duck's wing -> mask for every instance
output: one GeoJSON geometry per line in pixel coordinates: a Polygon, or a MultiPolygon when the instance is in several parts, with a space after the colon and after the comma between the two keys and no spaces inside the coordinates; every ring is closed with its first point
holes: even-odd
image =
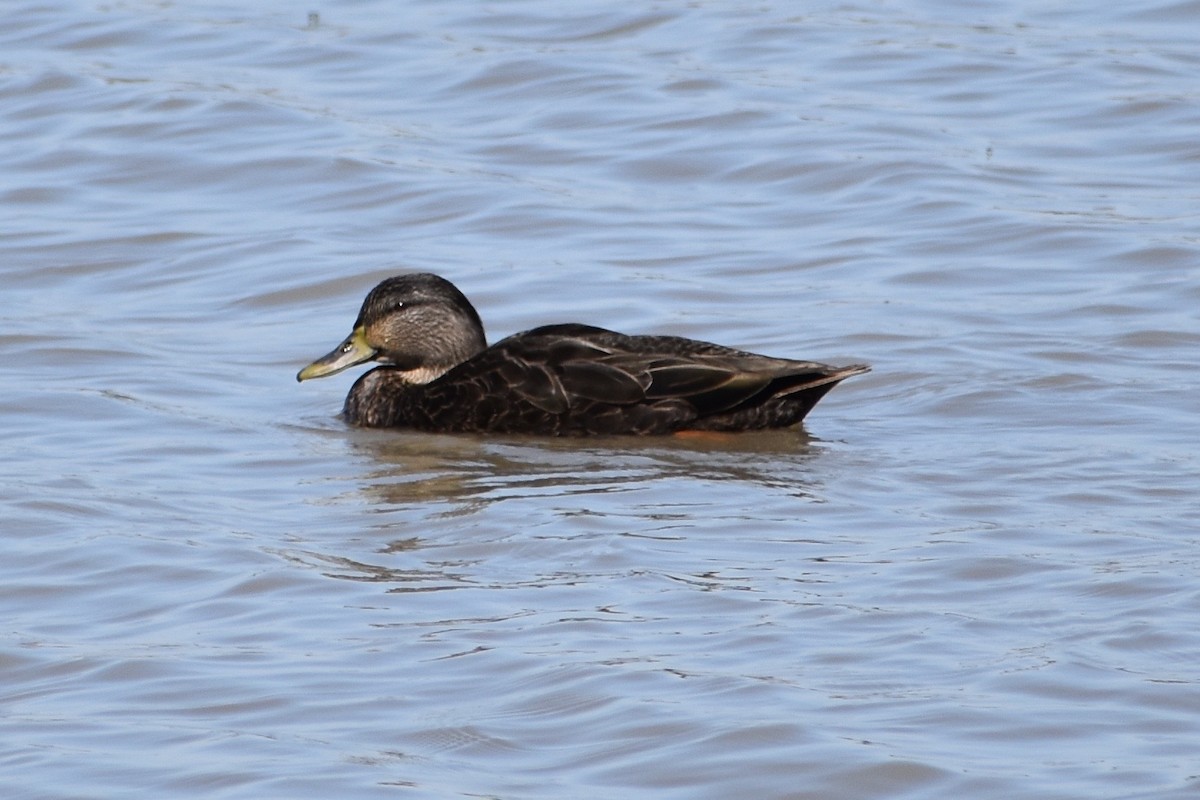
{"type": "Polygon", "coordinates": [[[770,358],[703,342],[675,337],[629,336],[585,325],[554,325],[509,336],[430,383],[398,391],[405,425],[433,430],[520,432],[551,434],[622,433],[665,433],[691,427],[733,430],[794,424],[835,382],[853,373],[813,363],[770,358]]]}
{"type": "Polygon", "coordinates": [[[504,355],[502,366],[509,386],[535,405],[558,414],[582,404],[601,403],[615,405],[685,401],[698,417],[715,415],[835,382],[865,369],[860,367],[836,368],[813,362],[773,358],[697,340],[667,336],[629,336],[591,326],[567,324],[541,327],[503,340],[491,350],[504,355]]]}
{"type": "Polygon", "coordinates": [[[636,404],[645,401],[649,380],[617,365],[605,362],[615,353],[603,340],[620,335],[607,330],[583,325],[552,325],[513,335],[498,343],[463,367],[485,381],[492,392],[511,393],[514,397],[552,414],[564,414],[583,405],[602,403],[616,405],[636,404]]]}

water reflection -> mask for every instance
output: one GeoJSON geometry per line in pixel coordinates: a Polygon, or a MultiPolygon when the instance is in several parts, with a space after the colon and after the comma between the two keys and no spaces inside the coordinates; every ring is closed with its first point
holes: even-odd
{"type": "Polygon", "coordinates": [[[799,497],[810,497],[811,464],[822,452],[819,442],[800,429],[723,436],[638,438],[622,437],[586,441],[545,438],[489,438],[397,433],[382,435],[365,433],[356,437],[355,449],[370,456],[379,466],[369,474],[363,491],[376,502],[397,505],[441,503],[443,516],[474,515],[494,503],[532,496],[556,496],[617,493],[666,480],[732,481],[759,487],[784,488],[799,497]]]}
{"type": "MultiPolygon", "coordinates": [[[[736,537],[771,520],[791,531],[795,520],[822,495],[817,463],[828,447],[801,430],[695,438],[617,438],[585,441],[530,437],[492,438],[352,430],[346,434],[359,466],[366,466],[357,491],[344,500],[363,502],[376,513],[372,523],[324,547],[312,542],[283,556],[333,579],[387,584],[389,593],[441,591],[451,589],[518,589],[597,583],[646,569],[642,554],[694,536],[736,537]],[[774,499],[749,505],[744,498],[765,491],[774,499]],[[575,568],[598,558],[605,567],[575,568]]],[[[706,569],[694,572],[664,571],[663,578],[707,583],[715,578],[706,569]]]]}
{"type": "MultiPolygon", "coordinates": [[[[321,553],[311,550],[275,550],[276,554],[290,563],[317,569],[326,577],[356,582],[397,584],[390,592],[435,591],[458,588],[473,584],[463,575],[447,569],[431,568],[396,568],[339,555],[321,553]]],[[[403,550],[415,550],[421,546],[420,541],[414,538],[400,542],[391,542],[378,552],[382,554],[394,554],[403,550]]]]}

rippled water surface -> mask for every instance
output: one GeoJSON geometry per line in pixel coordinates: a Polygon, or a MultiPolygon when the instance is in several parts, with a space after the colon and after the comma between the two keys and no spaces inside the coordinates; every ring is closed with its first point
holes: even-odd
{"type": "Polygon", "coordinates": [[[9,2],[0,32],[0,599],[0,781],[8,798],[212,797],[775,798],[1190,798],[1200,796],[1200,423],[1200,3],[1141,0],[1124,4],[668,2],[353,2],[307,8],[286,2],[48,2],[9,2]],[[297,386],[294,372],[347,334],[362,296],[382,276],[419,268],[448,276],[476,302],[493,337],[554,320],[694,336],[779,355],[875,366],[825,399],[800,430],[723,439],[545,441],[348,430],[335,415],[352,375],[297,386]]]}

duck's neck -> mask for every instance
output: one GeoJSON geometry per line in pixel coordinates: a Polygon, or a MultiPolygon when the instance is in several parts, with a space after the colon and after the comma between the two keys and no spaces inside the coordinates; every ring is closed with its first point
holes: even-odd
{"type": "Polygon", "coordinates": [[[456,364],[441,366],[428,365],[406,370],[397,368],[392,370],[404,383],[417,385],[430,383],[440,377],[456,365],[456,364]]]}

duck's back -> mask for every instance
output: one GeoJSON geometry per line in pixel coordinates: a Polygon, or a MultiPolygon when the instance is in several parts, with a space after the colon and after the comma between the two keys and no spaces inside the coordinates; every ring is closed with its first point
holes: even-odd
{"type": "Polygon", "coordinates": [[[744,430],[795,425],[840,380],[867,370],[862,366],[836,368],[816,363],[772,358],[705,342],[670,336],[630,336],[584,324],[548,325],[508,337],[426,385],[406,384],[396,369],[382,366],[362,376],[348,395],[344,413],[350,423],[374,427],[408,427],[433,431],[478,431],[559,435],[620,434],[659,434],[682,430],[744,430]]]}

